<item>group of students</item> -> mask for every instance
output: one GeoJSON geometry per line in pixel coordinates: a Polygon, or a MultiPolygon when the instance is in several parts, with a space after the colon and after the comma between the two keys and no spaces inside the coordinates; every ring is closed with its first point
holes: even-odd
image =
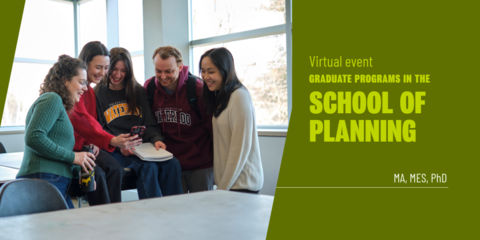
{"type": "Polygon", "coordinates": [[[191,74],[183,63],[181,52],[176,48],[169,46],[157,48],[152,56],[155,69],[155,76],[147,80],[142,87],[135,78],[130,53],[124,48],[118,47],[108,50],[100,41],[86,43],[77,59],[63,54],[49,71],[40,88],[40,96],[28,111],[25,128],[25,149],[24,156],[17,178],[32,178],[45,180],[55,185],[65,198],[69,208],[74,208],[67,191],[81,168],[85,172],[95,170],[95,191],[87,193],[90,205],[121,202],[121,183],[125,168],[132,168],[137,176],[136,183],[139,199],[211,190],[217,185],[217,189],[254,193],[258,193],[263,185],[263,171],[260,156],[254,107],[249,93],[237,77],[232,54],[225,48],[214,48],[201,55],[199,66],[202,80],[191,74]],[[173,153],[174,159],[161,162],[142,161],[131,150],[143,142],[151,142],[158,151],[160,147],[173,153]],[[133,126],[146,126],[142,140],[137,135],[131,136],[130,132],[133,126]],[[93,153],[82,151],[85,146],[93,148],[93,153]]]}

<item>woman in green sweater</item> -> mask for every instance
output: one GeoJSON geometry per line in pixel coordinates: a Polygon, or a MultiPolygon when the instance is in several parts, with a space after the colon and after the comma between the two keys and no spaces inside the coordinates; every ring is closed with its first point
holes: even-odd
{"type": "Polygon", "coordinates": [[[27,114],[25,129],[25,147],[23,161],[16,178],[29,178],[46,180],[59,189],[60,193],[64,196],[69,208],[73,208],[73,205],[67,193],[72,179],[72,170],[73,164],[81,166],[85,172],[88,169],[93,171],[95,155],[85,152],[73,152],[73,148],[75,141],[73,128],[69,119],[67,112],[70,111],[86,89],[86,66],[81,60],[62,55],[49,71],[45,78],[40,90],[40,96],[32,105],[27,114]]]}

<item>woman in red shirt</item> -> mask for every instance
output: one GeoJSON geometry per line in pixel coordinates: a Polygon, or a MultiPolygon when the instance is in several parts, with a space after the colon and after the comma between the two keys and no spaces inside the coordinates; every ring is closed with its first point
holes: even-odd
{"type": "Polygon", "coordinates": [[[96,101],[95,93],[90,84],[93,83],[98,84],[108,70],[110,62],[109,51],[101,42],[95,41],[86,44],[80,53],[79,58],[84,61],[87,67],[87,89],[80,99],[79,103],[76,103],[72,112],[69,116],[75,132],[75,142],[74,151],[82,151],[83,146],[91,146],[96,156],[95,177],[96,175],[96,190],[87,194],[90,205],[96,205],[117,202],[121,202],[121,185],[124,172],[123,167],[111,156],[106,151],[111,152],[117,148],[128,149],[140,144],[142,141],[135,136],[132,137],[128,134],[122,134],[118,136],[114,136],[104,131],[97,120],[96,101]],[[100,149],[106,150],[100,152],[100,149]]]}

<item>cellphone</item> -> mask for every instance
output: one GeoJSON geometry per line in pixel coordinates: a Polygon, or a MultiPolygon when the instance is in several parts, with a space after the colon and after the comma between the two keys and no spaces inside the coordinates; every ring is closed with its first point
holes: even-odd
{"type": "Polygon", "coordinates": [[[142,139],[144,135],[144,132],[146,127],[144,126],[135,126],[133,127],[132,127],[131,131],[130,136],[138,135],[138,138],[142,139]]]}

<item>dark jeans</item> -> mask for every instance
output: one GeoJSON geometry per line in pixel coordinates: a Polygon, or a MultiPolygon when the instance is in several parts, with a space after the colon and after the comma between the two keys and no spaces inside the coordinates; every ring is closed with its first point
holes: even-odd
{"type": "Polygon", "coordinates": [[[186,170],[182,171],[182,181],[183,193],[191,193],[210,190],[213,190],[214,181],[213,170],[213,166],[208,168],[192,170],[186,170]]]}
{"type": "Polygon", "coordinates": [[[116,150],[110,154],[125,168],[129,168],[133,169],[137,176],[136,184],[138,193],[139,199],[167,196],[183,193],[181,181],[181,167],[179,161],[175,158],[161,162],[156,162],[144,161],[140,159],[135,155],[125,156],[118,150],[116,150]]]}
{"type": "Polygon", "coordinates": [[[22,176],[18,176],[17,179],[22,179],[26,178],[31,179],[39,179],[44,180],[50,183],[56,187],[60,192],[64,198],[69,208],[69,209],[73,209],[74,207],[69,195],[67,194],[69,186],[70,186],[71,180],[72,179],[68,178],[54,174],[48,173],[33,173],[35,174],[31,174],[22,176]]]}
{"type": "Polygon", "coordinates": [[[88,201],[91,206],[110,203],[121,202],[121,190],[122,180],[124,173],[124,169],[117,160],[108,153],[102,150],[101,150],[96,158],[95,163],[96,163],[95,170],[95,180],[97,185],[95,191],[87,193],[88,201]]]}

